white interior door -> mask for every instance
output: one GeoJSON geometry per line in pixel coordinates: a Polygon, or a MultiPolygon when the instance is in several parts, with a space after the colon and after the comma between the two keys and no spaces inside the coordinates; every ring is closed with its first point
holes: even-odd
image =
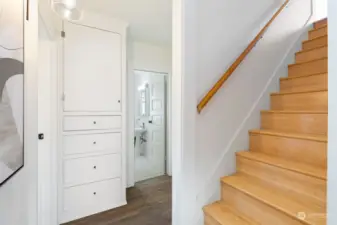
{"type": "Polygon", "coordinates": [[[148,128],[148,140],[153,162],[153,168],[159,175],[163,175],[165,172],[165,148],[166,144],[165,137],[165,103],[166,105],[165,98],[165,77],[161,75],[152,74],[149,84],[150,98],[150,114],[148,128]]]}
{"type": "Polygon", "coordinates": [[[144,121],[146,125],[146,150],[141,154],[137,154],[136,150],[136,172],[135,177],[137,181],[143,180],[163,175],[165,174],[166,159],[166,135],[165,128],[166,124],[165,119],[166,106],[165,85],[165,74],[161,74],[149,72],[139,72],[142,73],[147,73],[148,77],[147,79],[149,95],[149,104],[150,108],[149,115],[144,121]]]}
{"type": "Polygon", "coordinates": [[[64,111],[83,112],[117,112],[121,111],[122,63],[122,42],[119,34],[79,25],[66,22],[64,24],[65,37],[63,42],[64,54],[64,111]]]}

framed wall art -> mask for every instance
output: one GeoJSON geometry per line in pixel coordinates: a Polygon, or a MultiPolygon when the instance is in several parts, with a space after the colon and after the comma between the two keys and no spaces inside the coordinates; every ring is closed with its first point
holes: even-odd
{"type": "Polygon", "coordinates": [[[9,179],[24,166],[24,18],[24,0],[0,0],[0,185],[4,184],[9,179]]]}

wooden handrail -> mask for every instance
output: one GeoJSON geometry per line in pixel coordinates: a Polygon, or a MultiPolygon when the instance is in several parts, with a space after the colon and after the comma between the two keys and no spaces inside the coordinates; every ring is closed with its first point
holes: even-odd
{"type": "Polygon", "coordinates": [[[289,2],[291,0],[286,0],[285,2],[273,16],[269,21],[257,35],[253,40],[248,46],[235,61],[223,75],[216,83],[208,92],[203,98],[200,102],[197,107],[198,113],[202,113],[201,112],[209,102],[222,86],[225,82],[233,73],[236,69],[246,57],[262,37],[265,32],[269,27],[278,15],[279,15],[289,2]]]}

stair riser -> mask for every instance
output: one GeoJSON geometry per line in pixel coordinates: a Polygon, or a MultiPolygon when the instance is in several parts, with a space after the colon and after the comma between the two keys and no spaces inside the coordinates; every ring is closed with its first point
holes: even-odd
{"type": "Polygon", "coordinates": [[[300,221],[295,219],[276,209],[234,188],[224,183],[222,185],[222,199],[226,201],[230,205],[234,208],[239,210],[243,215],[253,219],[255,221],[260,224],[266,224],[289,225],[304,225],[300,221]]]}
{"type": "Polygon", "coordinates": [[[328,49],[327,47],[323,47],[321,48],[317,48],[309,51],[305,51],[299,52],[297,53],[295,59],[296,57],[296,63],[301,63],[310,61],[324,58],[328,57],[328,49]]]}
{"type": "Polygon", "coordinates": [[[219,223],[210,216],[206,214],[205,213],[204,220],[205,225],[228,225],[226,224],[221,224],[219,223]]]}
{"type": "Polygon", "coordinates": [[[317,22],[314,23],[314,28],[317,29],[322,27],[326,25],[327,25],[328,21],[327,23],[327,19],[322,19],[324,20],[321,20],[317,22]]]}
{"type": "Polygon", "coordinates": [[[303,77],[299,77],[295,79],[281,79],[280,84],[280,88],[281,92],[299,92],[312,91],[327,90],[328,88],[328,78],[327,74],[320,74],[318,75],[309,76],[303,77]]]}
{"type": "Polygon", "coordinates": [[[303,163],[307,163],[314,166],[326,167],[327,163],[327,143],[323,142],[308,140],[276,136],[259,134],[250,134],[250,150],[253,151],[268,154],[282,158],[287,159],[294,161],[303,163]]]}
{"type": "Polygon", "coordinates": [[[247,159],[243,157],[237,156],[237,170],[248,175],[261,179],[278,186],[283,189],[297,192],[300,194],[304,194],[312,198],[322,201],[326,200],[326,182],[322,180],[296,172],[284,169],[274,166],[252,160],[247,159]]]}
{"type": "Polygon", "coordinates": [[[325,37],[321,37],[313,40],[307,41],[302,44],[302,48],[303,50],[307,50],[314,49],[319,47],[323,47],[328,45],[328,40],[327,36],[323,36],[325,37]]]}
{"type": "Polygon", "coordinates": [[[328,114],[300,114],[296,113],[292,114],[288,113],[275,113],[261,112],[261,125],[262,129],[274,130],[278,131],[294,133],[312,134],[316,134],[327,135],[327,124],[328,114]]]}
{"type": "Polygon", "coordinates": [[[315,29],[309,32],[309,39],[313,39],[324,36],[328,34],[328,30],[327,27],[322,27],[319,29],[315,29]]]}
{"type": "Polygon", "coordinates": [[[306,75],[319,74],[327,73],[328,71],[328,61],[325,57],[325,59],[322,59],[308,62],[300,64],[290,65],[288,69],[288,76],[291,77],[306,75]]]}
{"type": "Polygon", "coordinates": [[[297,111],[295,110],[306,111],[328,111],[328,95],[327,91],[322,91],[320,92],[314,92],[300,93],[292,94],[276,95],[272,95],[271,98],[271,110],[287,110],[291,111],[292,110],[297,111]]]}

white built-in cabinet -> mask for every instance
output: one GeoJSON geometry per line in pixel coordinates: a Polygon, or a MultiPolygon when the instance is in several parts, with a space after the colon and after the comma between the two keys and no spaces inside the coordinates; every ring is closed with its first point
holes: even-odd
{"type": "Polygon", "coordinates": [[[126,24],[122,22],[92,14],[86,13],[83,20],[78,23],[68,22],[63,22],[62,43],[60,47],[60,66],[59,89],[59,135],[58,162],[58,195],[59,223],[64,223],[117,207],[126,204],[126,60],[125,48],[126,42],[126,24]]]}

